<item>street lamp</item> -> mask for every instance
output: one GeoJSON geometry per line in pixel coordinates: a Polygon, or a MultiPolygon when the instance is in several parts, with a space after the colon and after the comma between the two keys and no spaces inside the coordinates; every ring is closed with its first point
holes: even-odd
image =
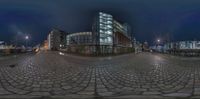
{"type": "Polygon", "coordinates": [[[26,46],[27,48],[27,43],[29,39],[29,36],[27,34],[25,37],[26,42],[26,46]]]}
{"type": "Polygon", "coordinates": [[[156,44],[156,49],[159,53],[159,45],[161,41],[160,39],[157,39],[156,44]]]}
{"type": "Polygon", "coordinates": [[[29,36],[25,36],[25,39],[28,40],[29,38],[29,36]]]}
{"type": "Polygon", "coordinates": [[[157,42],[160,43],[160,39],[158,39],[157,42]]]}

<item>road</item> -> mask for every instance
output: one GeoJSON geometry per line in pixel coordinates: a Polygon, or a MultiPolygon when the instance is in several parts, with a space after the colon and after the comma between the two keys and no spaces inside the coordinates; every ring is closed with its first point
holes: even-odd
{"type": "Polygon", "coordinates": [[[187,58],[158,54],[149,53],[131,54],[122,55],[118,56],[106,57],[89,57],[75,56],[58,52],[49,52],[40,52],[36,54],[25,54],[14,57],[6,58],[5,59],[1,58],[0,61],[0,97],[17,97],[24,96],[33,97],[37,96],[54,97],[75,97],[77,98],[90,97],[125,98],[143,97],[164,98],[185,97],[200,98],[200,58],[187,58]]]}

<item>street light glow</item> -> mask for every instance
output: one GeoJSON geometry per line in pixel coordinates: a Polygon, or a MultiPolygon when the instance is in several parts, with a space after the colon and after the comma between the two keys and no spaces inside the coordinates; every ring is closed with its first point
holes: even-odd
{"type": "Polygon", "coordinates": [[[160,42],[160,39],[158,39],[157,42],[160,42]]]}
{"type": "Polygon", "coordinates": [[[29,36],[25,36],[25,39],[28,40],[29,38],[29,36]]]}

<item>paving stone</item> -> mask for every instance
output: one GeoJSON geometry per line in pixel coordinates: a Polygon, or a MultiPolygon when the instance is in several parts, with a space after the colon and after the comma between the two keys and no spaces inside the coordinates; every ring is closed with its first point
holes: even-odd
{"type": "Polygon", "coordinates": [[[177,97],[187,97],[191,96],[191,94],[185,93],[172,93],[170,94],[166,94],[162,95],[164,96],[177,97]]]}
{"type": "Polygon", "coordinates": [[[0,88],[0,95],[6,95],[11,94],[11,93],[2,88],[0,88]]]}
{"type": "Polygon", "coordinates": [[[50,93],[48,92],[33,92],[31,93],[30,94],[30,95],[37,96],[50,96],[50,93]]]}
{"type": "Polygon", "coordinates": [[[159,95],[163,93],[160,92],[143,92],[143,95],[159,95]]]}
{"type": "Polygon", "coordinates": [[[94,95],[96,93],[93,91],[84,91],[82,92],[78,92],[78,94],[83,95],[94,95]]]}
{"type": "Polygon", "coordinates": [[[8,90],[14,93],[22,95],[23,94],[25,94],[29,92],[30,91],[23,90],[9,86],[8,88],[7,86],[7,90],[8,90]]]}
{"type": "Polygon", "coordinates": [[[62,88],[66,90],[73,88],[70,86],[63,86],[62,88]]]}
{"type": "Polygon", "coordinates": [[[98,94],[98,95],[103,96],[112,96],[113,94],[113,92],[101,92],[99,93],[98,94]]]}
{"type": "Polygon", "coordinates": [[[32,56],[28,55],[23,56],[23,55],[16,59],[11,61],[11,60],[0,61],[0,95],[6,94],[17,95],[29,95],[33,94],[41,96],[55,95],[59,95],[63,96],[71,94],[76,95],[90,96],[94,96],[97,94],[100,96],[136,95],[145,96],[159,96],[161,95],[171,97],[187,97],[192,95],[196,96],[200,96],[200,72],[200,59],[193,60],[195,59],[190,58],[183,60],[179,57],[172,57],[167,55],[143,53],[137,55],[133,54],[123,56],[115,56],[108,59],[104,58],[88,57],[82,57],[70,55],[61,57],[57,52],[47,51],[49,52],[42,52],[32,56]],[[10,64],[11,62],[19,64],[14,68],[8,68],[6,64],[10,64]]]}

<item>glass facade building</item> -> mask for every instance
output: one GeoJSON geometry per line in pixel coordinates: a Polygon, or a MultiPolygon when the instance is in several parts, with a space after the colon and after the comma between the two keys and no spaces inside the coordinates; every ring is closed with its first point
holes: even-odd
{"type": "Polygon", "coordinates": [[[99,45],[113,45],[113,19],[112,15],[100,12],[99,15],[99,45]]]}
{"type": "Polygon", "coordinates": [[[90,32],[79,32],[77,33],[72,33],[66,36],[67,46],[74,45],[90,45],[92,42],[92,33],[90,32]]]}
{"type": "Polygon", "coordinates": [[[83,32],[73,33],[67,34],[62,31],[55,29],[50,32],[48,36],[48,46],[50,50],[65,50],[69,52],[79,53],[84,54],[102,55],[123,53],[130,52],[131,52],[132,44],[130,28],[131,27],[127,24],[122,24],[114,19],[112,15],[102,12],[98,12],[94,18],[94,21],[92,27],[92,32],[83,32]]]}
{"type": "Polygon", "coordinates": [[[200,49],[200,41],[178,41],[176,42],[172,42],[164,44],[164,46],[165,50],[176,49],[182,49],[180,50],[189,49],[200,49]]]}
{"type": "Polygon", "coordinates": [[[126,49],[132,47],[132,42],[131,37],[130,26],[127,24],[122,24],[114,19],[112,15],[103,12],[99,12],[94,19],[93,27],[92,28],[93,42],[96,46],[96,52],[99,53],[111,53],[126,52],[126,49]],[[123,52],[122,50],[123,48],[123,52]]]}

